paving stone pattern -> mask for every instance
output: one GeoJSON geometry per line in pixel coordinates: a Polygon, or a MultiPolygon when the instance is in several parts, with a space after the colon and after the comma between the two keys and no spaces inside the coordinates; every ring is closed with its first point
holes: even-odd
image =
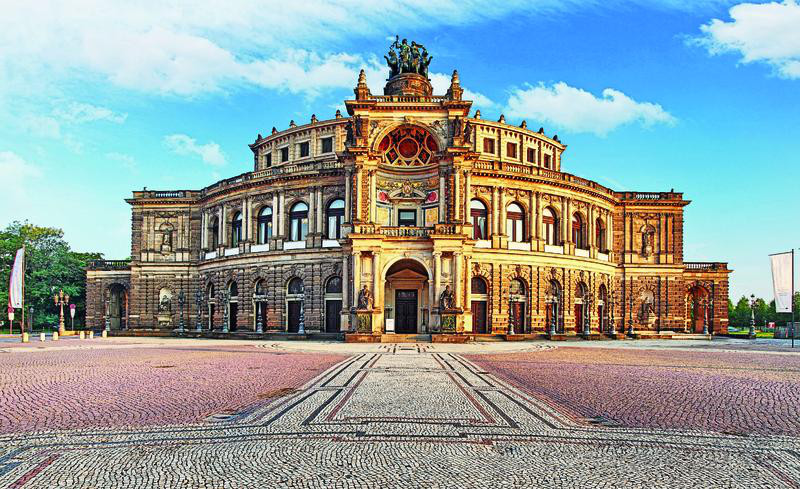
{"type": "MultiPolygon", "coordinates": [[[[462,355],[434,345],[422,347],[380,347],[347,357],[303,386],[242,406],[229,416],[200,422],[129,429],[106,428],[0,435],[0,487],[50,488],[55,487],[188,487],[217,488],[306,487],[735,487],[762,488],[797,487],[800,479],[800,444],[795,437],[767,436],[737,436],[710,432],[611,427],[594,423],[545,398],[537,398],[507,383],[462,355]]],[[[252,380],[241,360],[236,361],[235,373],[252,380]]],[[[541,351],[525,354],[533,357],[553,355],[552,347],[541,347],[541,351]]],[[[256,352],[266,357],[273,348],[261,346],[256,352]]],[[[31,363],[47,363],[48,352],[31,363]]],[[[244,360],[248,355],[239,353],[230,356],[244,360]]]]}
{"type": "Polygon", "coordinates": [[[469,356],[472,361],[533,395],[556,403],[575,415],[590,418],[601,417],[628,427],[679,429],[692,429],[743,434],[750,433],[800,435],[800,355],[716,351],[634,350],[570,347],[562,347],[538,353],[520,353],[469,356]]]}

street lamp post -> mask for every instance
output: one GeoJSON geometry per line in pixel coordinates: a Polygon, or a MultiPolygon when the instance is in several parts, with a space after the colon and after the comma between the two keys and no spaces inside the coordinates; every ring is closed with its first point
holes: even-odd
{"type": "Polygon", "coordinates": [[[613,292],[610,297],[609,311],[604,311],[605,314],[608,315],[609,321],[610,335],[616,335],[614,320],[614,297],[613,292]]]}
{"type": "Polygon", "coordinates": [[[583,332],[584,336],[588,337],[591,333],[590,324],[590,318],[589,313],[590,315],[592,301],[590,296],[586,296],[584,299],[583,308],[584,308],[583,321],[583,332]]]}
{"type": "Polygon", "coordinates": [[[197,310],[196,325],[196,332],[202,332],[202,310],[203,294],[202,289],[198,288],[195,294],[195,298],[197,310]]]}
{"type": "MultiPolygon", "coordinates": [[[[628,330],[627,334],[630,336],[634,336],[634,330],[632,317],[632,313],[629,313],[628,326],[628,330]]],[[[630,305],[631,311],[632,311],[634,304],[634,300],[632,296],[631,298],[630,305]]]]}
{"type": "Polygon", "coordinates": [[[701,303],[703,310],[703,335],[709,335],[708,320],[708,300],[705,298],[701,299],[701,303]]]}
{"type": "Polygon", "coordinates": [[[755,321],[754,312],[756,305],[756,299],[754,294],[751,294],[751,298],[750,302],[751,308],[751,317],[749,330],[748,337],[753,340],[756,336],[755,327],[755,321]]]}
{"type": "Polygon", "coordinates": [[[182,289],[178,294],[179,316],[179,321],[178,332],[184,332],[184,317],[185,295],[182,289]]]}
{"type": "Polygon", "coordinates": [[[64,316],[64,306],[69,303],[69,295],[64,293],[62,288],[59,292],[54,295],[54,302],[56,306],[60,308],[59,323],[59,335],[63,335],[65,331],[64,316]]]}
{"type": "Polygon", "coordinates": [[[108,297],[106,297],[105,302],[105,313],[104,328],[107,333],[110,331],[110,306],[108,297]]]}
{"type": "Polygon", "coordinates": [[[509,334],[514,336],[515,332],[515,327],[514,304],[514,300],[513,296],[509,296],[509,327],[510,329],[509,334]]]}
{"type": "Polygon", "coordinates": [[[256,333],[263,334],[263,327],[262,308],[263,306],[261,300],[261,296],[254,293],[254,300],[256,312],[256,333]]]}
{"type": "Polygon", "coordinates": [[[221,300],[223,308],[223,326],[222,333],[229,333],[229,323],[228,325],[229,317],[229,311],[228,309],[229,305],[228,301],[230,297],[228,291],[221,291],[221,300]]]}
{"type": "Polygon", "coordinates": [[[556,326],[557,306],[556,297],[551,295],[547,299],[546,303],[550,309],[550,315],[549,334],[551,337],[556,335],[556,326]]]}

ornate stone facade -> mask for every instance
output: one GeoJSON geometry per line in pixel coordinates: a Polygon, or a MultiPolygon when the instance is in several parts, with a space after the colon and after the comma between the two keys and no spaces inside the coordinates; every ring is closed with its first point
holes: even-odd
{"type": "Polygon", "coordinates": [[[87,270],[88,325],[100,326],[110,316],[113,327],[136,329],[179,329],[182,315],[185,329],[245,331],[354,331],[358,327],[376,332],[535,333],[592,334],[615,331],[726,332],[729,272],[725,263],[688,263],[683,258],[683,208],[689,203],[680,192],[618,192],[561,170],[561,157],[566,146],[555,136],[504,123],[484,120],[477,111],[472,117],[455,71],[447,95],[433,96],[426,75],[400,70],[387,84],[384,95],[371,95],[362,71],[351,100],[345,101],[348,115],[291,126],[252,142],[254,170],[199,190],[135,191],[127,201],[132,207],[131,263],[96,262],[87,270]],[[358,303],[366,287],[370,304],[358,303]]]}

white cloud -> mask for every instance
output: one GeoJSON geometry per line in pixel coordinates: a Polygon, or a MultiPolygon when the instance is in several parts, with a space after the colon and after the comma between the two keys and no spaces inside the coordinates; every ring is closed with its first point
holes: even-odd
{"type": "Polygon", "coordinates": [[[549,123],[571,132],[584,132],[604,135],[616,128],[623,125],[637,122],[645,126],[661,123],[674,124],[676,119],[657,104],[646,102],[637,102],[620,91],[609,88],[604,89],[601,96],[597,97],[588,91],[570,86],[563,82],[558,82],[551,86],[542,85],[513,89],[504,110],[505,116],[533,121],[549,123]]]}
{"type": "MultiPolygon", "coordinates": [[[[475,103],[472,105],[476,108],[489,109],[494,107],[497,105],[488,97],[478,92],[474,92],[462,86],[464,89],[463,99],[467,100],[471,100],[475,103]]],[[[429,76],[435,94],[445,94],[450,86],[452,75],[448,75],[439,73],[431,73],[429,76]]]]}
{"type": "Polygon", "coordinates": [[[705,35],[693,41],[703,46],[712,54],[734,52],[740,54],[742,63],[763,62],[773,67],[779,76],[794,79],[800,78],[800,7],[795,0],[786,0],[782,3],[774,2],[761,4],[743,3],[732,7],[729,12],[731,22],[714,19],[699,28],[705,35]]]}
{"type": "Polygon", "coordinates": [[[173,134],[164,137],[164,143],[175,153],[181,155],[196,155],[201,157],[204,162],[215,166],[224,165],[226,162],[226,158],[220,147],[217,143],[211,142],[204,144],[198,144],[196,140],[184,134],[173,134]]]}
{"type": "Polygon", "coordinates": [[[27,183],[29,179],[42,177],[42,171],[36,166],[27,162],[16,153],[9,151],[0,151],[0,174],[3,180],[3,195],[4,200],[12,197],[15,199],[22,197],[27,193],[27,183]]]}
{"type": "Polygon", "coordinates": [[[126,168],[132,171],[137,170],[138,166],[134,157],[130,155],[122,153],[115,152],[111,152],[104,155],[109,159],[119,163],[126,168]]]}
{"type": "MultiPolygon", "coordinates": [[[[354,69],[373,65],[373,60],[357,54],[343,53],[341,47],[366,38],[381,38],[400,29],[420,30],[492,21],[515,13],[531,16],[588,9],[613,9],[641,3],[658,8],[685,10],[717,3],[721,0],[682,2],[678,0],[540,0],[534,3],[521,0],[508,0],[503,2],[450,0],[434,2],[399,0],[393,2],[304,0],[300,2],[233,0],[224,3],[179,1],[44,0],[36,2],[15,2],[4,7],[0,22],[0,95],[3,90],[40,90],[42,81],[51,83],[60,79],[106,81],[123,88],[142,92],[190,96],[248,85],[314,95],[320,90],[352,86],[354,69]]],[[[475,101],[489,102],[474,93],[475,101]]]]}
{"type": "Polygon", "coordinates": [[[103,120],[119,124],[123,123],[127,118],[127,114],[119,114],[114,112],[110,109],[85,103],[71,102],[66,107],[54,109],[53,114],[66,121],[74,123],[82,123],[103,120]]]}

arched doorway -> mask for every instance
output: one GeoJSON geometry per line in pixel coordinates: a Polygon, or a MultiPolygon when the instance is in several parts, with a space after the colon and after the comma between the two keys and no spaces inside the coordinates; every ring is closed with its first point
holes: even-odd
{"type": "Polygon", "coordinates": [[[325,286],[325,331],[329,333],[338,333],[341,328],[342,292],[342,280],[340,276],[333,276],[328,279],[325,286]]]}
{"type": "Polygon", "coordinates": [[[527,293],[527,288],[523,281],[519,279],[511,279],[509,290],[510,314],[510,326],[513,326],[513,331],[518,334],[524,333],[526,329],[526,315],[527,293]]]}
{"type": "Polygon", "coordinates": [[[545,300],[546,308],[546,313],[545,317],[546,323],[546,331],[560,334],[564,334],[564,327],[562,314],[563,306],[563,293],[561,285],[557,280],[554,279],[549,282],[545,300]]]}
{"type": "Polygon", "coordinates": [[[601,284],[598,289],[598,293],[597,312],[599,320],[599,328],[602,333],[608,330],[608,293],[605,284],[601,284]]]}
{"type": "Polygon", "coordinates": [[[215,292],[215,288],[213,283],[209,283],[206,290],[207,308],[207,316],[208,320],[207,324],[209,330],[213,330],[215,325],[216,301],[215,292]]]}
{"type": "Polygon", "coordinates": [[[127,326],[126,322],[127,298],[127,292],[124,286],[120,284],[112,284],[109,288],[109,296],[108,309],[107,313],[109,317],[109,322],[111,330],[125,329],[127,326]]]}
{"type": "Polygon", "coordinates": [[[710,295],[706,289],[698,284],[689,289],[686,300],[687,306],[687,311],[686,315],[689,325],[688,330],[701,335],[704,331],[704,323],[708,322],[708,331],[712,332],[709,314],[709,301],[710,295]]]}
{"type": "Polygon", "coordinates": [[[286,306],[286,324],[287,332],[294,333],[299,332],[300,319],[301,313],[304,306],[304,283],[302,279],[295,277],[290,280],[287,285],[286,306]]]}
{"type": "Polygon", "coordinates": [[[583,332],[584,322],[587,316],[586,304],[588,303],[588,290],[586,286],[583,282],[579,282],[576,287],[574,308],[575,324],[574,332],[580,334],[583,332]]]}
{"type": "Polygon", "coordinates": [[[399,334],[413,334],[421,332],[428,325],[430,306],[428,295],[429,285],[429,275],[424,265],[414,259],[402,259],[390,265],[385,274],[384,302],[387,312],[386,321],[394,320],[394,331],[399,334]]]}
{"type": "Polygon", "coordinates": [[[487,282],[481,277],[475,277],[471,278],[471,301],[472,323],[472,332],[476,334],[487,334],[487,328],[488,290],[487,282]]]}
{"type": "Polygon", "coordinates": [[[238,323],[238,303],[239,297],[238,290],[238,286],[236,282],[232,281],[229,285],[228,292],[229,290],[229,301],[228,305],[229,321],[229,331],[236,331],[238,323]]]}

